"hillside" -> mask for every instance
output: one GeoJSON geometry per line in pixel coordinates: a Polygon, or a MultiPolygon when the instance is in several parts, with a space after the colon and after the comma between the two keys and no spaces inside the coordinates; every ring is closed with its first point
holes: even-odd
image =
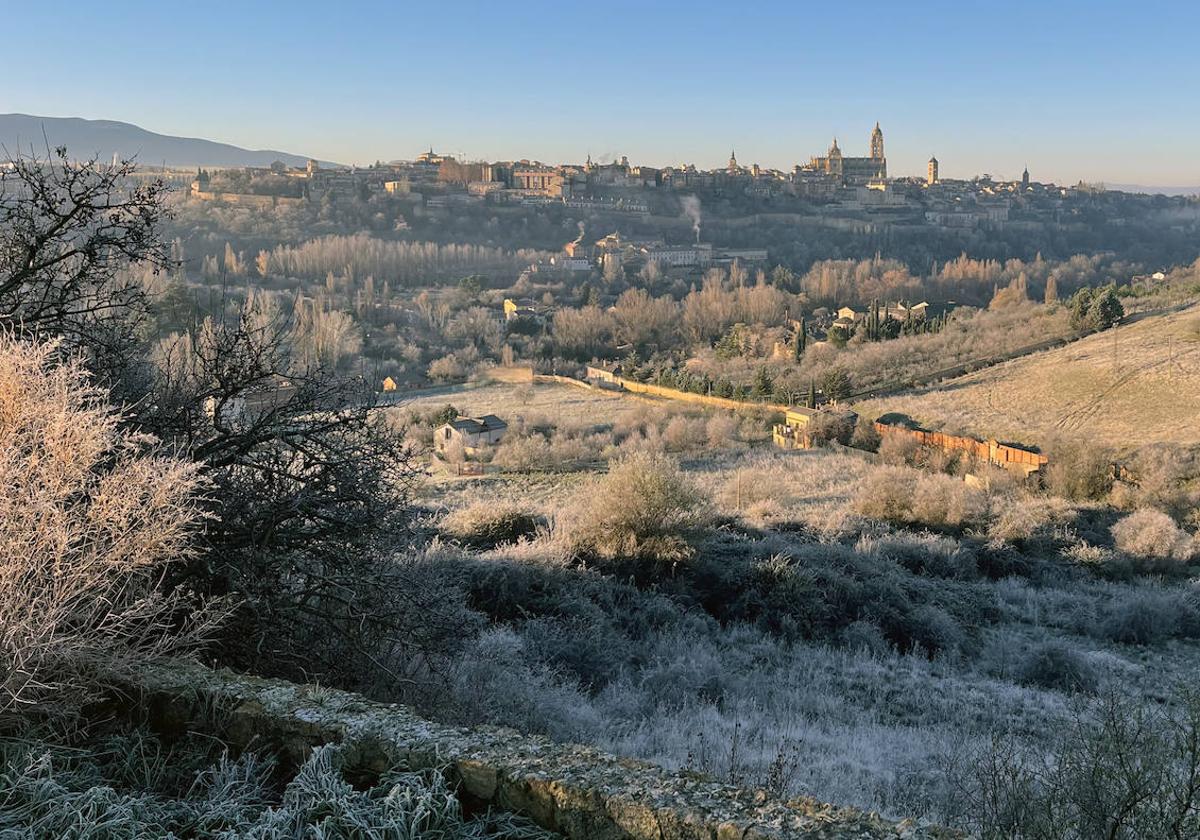
{"type": "Polygon", "coordinates": [[[250,150],[229,144],[202,139],[159,134],[128,123],[115,121],[36,116],[21,114],[0,114],[0,143],[12,153],[19,149],[28,152],[31,145],[38,150],[43,150],[47,140],[51,146],[65,145],[73,158],[85,158],[94,155],[101,159],[109,159],[114,153],[123,158],[135,158],[143,164],[182,167],[203,166],[212,167],[268,166],[276,160],[294,166],[301,166],[308,160],[306,156],[271,150],[250,150]]]}
{"type": "Polygon", "coordinates": [[[1200,413],[1200,303],[1178,312],[1145,317],[1112,331],[1096,334],[1064,347],[1031,355],[907,394],[865,401],[856,408],[872,417],[887,412],[903,412],[927,427],[1036,444],[1058,435],[1081,438],[1125,450],[1142,443],[1171,442],[1187,445],[1200,443],[1200,430],[1194,420],[1200,413]]]}

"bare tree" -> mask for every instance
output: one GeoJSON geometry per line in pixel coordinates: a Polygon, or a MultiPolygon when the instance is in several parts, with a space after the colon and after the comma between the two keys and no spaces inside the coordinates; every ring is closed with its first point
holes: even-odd
{"type": "Polygon", "coordinates": [[[292,323],[263,295],[252,295],[238,317],[221,322],[208,319],[196,332],[162,341],[155,354],[154,408],[138,418],[145,427],[187,449],[213,484],[215,520],[206,531],[205,553],[186,566],[177,580],[216,594],[235,593],[243,603],[222,640],[229,662],[291,676],[308,675],[361,687],[389,679],[396,674],[383,650],[403,641],[399,628],[408,619],[397,605],[418,596],[389,555],[406,541],[408,491],[416,470],[403,433],[372,413],[375,398],[364,381],[334,377],[326,368],[292,354],[292,323]]]}
{"type": "Polygon", "coordinates": [[[1192,688],[1178,688],[1165,708],[1153,708],[1140,700],[1111,695],[1103,697],[1093,709],[1081,708],[1048,754],[1022,747],[1010,739],[998,738],[980,748],[960,750],[947,761],[947,772],[955,791],[951,815],[982,838],[1029,838],[1033,840],[1136,840],[1149,837],[1179,840],[1200,836],[1200,698],[1192,688]]]}
{"type": "Polygon", "coordinates": [[[0,323],[25,335],[61,337],[65,349],[86,352],[90,368],[107,384],[115,385],[126,372],[135,347],[136,328],[146,313],[145,289],[124,271],[135,263],[157,270],[170,265],[170,247],[161,237],[166,187],[160,180],[137,186],[129,182],[135,166],[129,159],[110,165],[72,161],[61,146],[44,158],[33,154],[11,156],[6,169],[0,171],[0,323]]]}

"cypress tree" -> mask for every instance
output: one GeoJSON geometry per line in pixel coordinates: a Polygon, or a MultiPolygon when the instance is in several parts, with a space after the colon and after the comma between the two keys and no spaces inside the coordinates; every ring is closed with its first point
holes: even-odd
{"type": "Polygon", "coordinates": [[[799,325],[794,343],[794,354],[796,362],[800,362],[805,351],[806,347],[806,326],[804,318],[802,316],[799,321],[799,325]]]}

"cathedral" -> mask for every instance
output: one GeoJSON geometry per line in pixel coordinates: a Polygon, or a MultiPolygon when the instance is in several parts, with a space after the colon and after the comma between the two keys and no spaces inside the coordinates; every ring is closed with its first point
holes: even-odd
{"type": "Polygon", "coordinates": [[[869,147],[870,153],[868,157],[847,157],[843,155],[835,138],[826,156],[812,158],[806,170],[838,178],[845,184],[865,184],[872,181],[886,179],[887,176],[883,134],[878,121],[871,134],[869,147]]]}

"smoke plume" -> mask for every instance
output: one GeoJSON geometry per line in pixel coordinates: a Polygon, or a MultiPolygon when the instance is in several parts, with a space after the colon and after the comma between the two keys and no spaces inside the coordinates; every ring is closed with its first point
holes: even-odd
{"type": "Polygon", "coordinates": [[[683,196],[680,201],[683,212],[692,220],[697,244],[700,240],[701,206],[699,199],[693,195],[691,196],[683,196]]]}

